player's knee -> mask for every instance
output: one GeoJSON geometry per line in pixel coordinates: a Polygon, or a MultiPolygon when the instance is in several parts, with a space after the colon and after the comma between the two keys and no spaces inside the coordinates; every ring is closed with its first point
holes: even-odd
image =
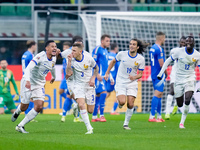
{"type": "Polygon", "coordinates": [[[63,89],[60,89],[59,92],[60,96],[64,91],[63,89]]]}
{"type": "Polygon", "coordinates": [[[0,110],[0,115],[5,113],[4,112],[4,109],[3,111],[1,110],[0,110]]]}
{"type": "Polygon", "coordinates": [[[92,114],[94,109],[88,109],[88,113],[92,114]]]}
{"type": "Polygon", "coordinates": [[[174,95],[174,91],[170,91],[170,95],[174,96],[172,95],[174,95]]]}
{"type": "Polygon", "coordinates": [[[28,104],[26,105],[21,105],[21,108],[20,108],[22,112],[27,110],[29,105],[28,104]]]}
{"type": "Polygon", "coordinates": [[[78,105],[80,109],[81,110],[85,109],[85,103],[78,103],[78,105]]]}
{"type": "Polygon", "coordinates": [[[127,104],[127,108],[130,109],[131,109],[135,106],[132,104],[127,104]]]}
{"type": "Polygon", "coordinates": [[[178,107],[182,107],[183,105],[183,103],[177,103],[178,107]]]}
{"type": "Polygon", "coordinates": [[[122,107],[125,103],[124,101],[119,101],[119,103],[122,107]]]}
{"type": "Polygon", "coordinates": [[[190,99],[186,99],[185,101],[185,105],[189,105],[190,103],[190,99]]]}

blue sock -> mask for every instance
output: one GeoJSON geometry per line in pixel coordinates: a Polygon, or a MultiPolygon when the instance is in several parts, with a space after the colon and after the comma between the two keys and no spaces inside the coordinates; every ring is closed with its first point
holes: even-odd
{"type": "Polygon", "coordinates": [[[151,104],[151,115],[154,116],[155,116],[155,111],[157,108],[159,98],[155,96],[153,96],[151,104]]]}
{"type": "Polygon", "coordinates": [[[97,116],[99,103],[99,98],[101,97],[96,97],[95,108],[94,106],[93,116],[97,116]]]}
{"type": "Polygon", "coordinates": [[[157,111],[158,114],[161,115],[161,98],[158,98],[157,111]]]}
{"type": "Polygon", "coordinates": [[[64,102],[63,109],[63,116],[66,116],[66,112],[70,110],[71,109],[72,101],[71,99],[67,97],[64,102]]]}
{"type": "Polygon", "coordinates": [[[104,115],[105,101],[107,93],[102,93],[100,96],[99,102],[100,104],[100,115],[104,115]]]}
{"type": "Polygon", "coordinates": [[[61,95],[60,93],[60,96],[65,98],[66,100],[66,96],[67,96],[65,92],[64,91],[61,95]]]}
{"type": "Polygon", "coordinates": [[[115,102],[113,107],[113,111],[117,111],[116,110],[118,106],[118,102],[115,102]]]}
{"type": "Polygon", "coordinates": [[[29,113],[28,112],[34,107],[34,102],[32,102],[30,101],[29,105],[26,111],[25,110],[25,115],[29,113]]]}

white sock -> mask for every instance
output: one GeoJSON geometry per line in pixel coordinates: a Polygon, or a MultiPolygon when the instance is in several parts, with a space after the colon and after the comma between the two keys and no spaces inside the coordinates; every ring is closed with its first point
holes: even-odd
{"type": "Polygon", "coordinates": [[[184,105],[184,107],[182,115],[180,124],[184,124],[185,121],[188,113],[189,111],[189,105],[184,105]]]}
{"type": "Polygon", "coordinates": [[[102,117],[104,117],[104,115],[100,115],[100,119],[102,117]]]}
{"type": "Polygon", "coordinates": [[[84,110],[80,110],[80,113],[83,120],[86,126],[87,130],[88,130],[92,129],[92,127],[90,123],[88,114],[85,108],[84,110]]]}
{"type": "Polygon", "coordinates": [[[177,101],[175,99],[174,106],[177,106],[177,101]]]}
{"type": "Polygon", "coordinates": [[[166,109],[166,114],[170,114],[170,110],[173,98],[173,96],[169,94],[168,94],[167,98],[166,109]]]}
{"type": "Polygon", "coordinates": [[[124,125],[128,125],[133,113],[133,108],[131,109],[127,108],[126,115],[125,113],[125,118],[124,125]]]}
{"type": "Polygon", "coordinates": [[[157,113],[157,119],[162,119],[162,118],[161,114],[157,113]]]}
{"type": "Polygon", "coordinates": [[[20,108],[21,106],[21,104],[19,104],[15,112],[15,113],[20,114],[22,112],[20,108]]]}
{"type": "Polygon", "coordinates": [[[150,114],[149,119],[154,119],[156,117],[152,115],[150,111],[150,114]]]}
{"type": "Polygon", "coordinates": [[[35,111],[33,107],[31,110],[25,117],[18,125],[21,126],[23,126],[29,122],[33,119],[38,115],[38,112],[35,111]]]}
{"type": "Polygon", "coordinates": [[[92,119],[97,119],[97,116],[92,116],[92,119]]]}

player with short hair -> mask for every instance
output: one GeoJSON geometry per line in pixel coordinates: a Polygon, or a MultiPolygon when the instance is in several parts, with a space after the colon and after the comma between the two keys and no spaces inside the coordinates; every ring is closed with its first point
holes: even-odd
{"type": "MultiPolygon", "coordinates": [[[[174,66],[173,64],[170,76],[170,91],[168,95],[167,96],[166,110],[165,119],[168,120],[170,119],[170,109],[174,96],[174,84],[176,73],[176,61],[174,61],[174,66]]],[[[186,37],[184,36],[183,35],[180,39],[179,43],[179,47],[185,47],[185,43],[186,37]]],[[[177,104],[176,103],[175,101],[173,112],[172,110],[172,114],[175,114],[177,112],[178,108],[177,104]]],[[[172,49],[170,53],[170,55],[172,55],[173,49],[172,49]]]]}
{"type": "Polygon", "coordinates": [[[126,130],[130,130],[129,126],[128,125],[133,113],[134,102],[136,97],[137,97],[138,87],[138,79],[142,78],[144,67],[145,69],[145,60],[143,56],[141,55],[144,51],[148,44],[144,43],[139,40],[135,38],[134,38],[130,40],[129,46],[129,50],[127,51],[122,51],[118,53],[115,59],[113,59],[109,65],[105,75],[105,80],[108,80],[109,75],[110,71],[115,64],[116,62],[120,61],[120,63],[117,75],[115,88],[116,92],[117,99],[118,99],[120,109],[126,102],[126,98],[127,100],[127,109],[124,122],[123,127],[126,130]]]}
{"type": "MultiPolygon", "coordinates": [[[[161,99],[163,95],[164,87],[164,83],[163,81],[161,85],[160,82],[161,81],[157,79],[157,76],[161,69],[164,63],[165,59],[165,55],[164,50],[161,46],[164,44],[165,40],[165,33],[161,32],[157,32],[156,37],[156,41],[154,45],[151,48],[149,52],[150,59],[151,65],[151,76],[154,89],[154,95],[152,99],[151,105],[151,109],[150,116],[148,121],[151,122],[162,122],[166,121],[162,119],[161,112],[161,99]],[[155,111],[157,111],[157,119],[155,119],[155,111]]],[[[163,75],[163,79],[164,81],[167,75],[167,71],[165,71],[165,75],[163,75]]]]}
{"type": "MultiPolygon", "coordinates": [[[[30,40],[26,42],[27,49],[28,49],[22,56],[21,60],[22,66],[22,70],[24,76],[25,70],[25,69],[33,58],[34,56],[34,52],[36,51],[37,47],[37,45],[35,41],[31,40],[30,40]]],[[[34,106],[34,104],[32,100],[31,100],[28,107],[25,112],[26,115],[34,106]]]]}
{"type": "Polygon", "coordinates": [[[171,61],[177,61],[176,72],[176,76],[174,84],[174,92],[178,107],[182,107],[184,103],[184,105],[181,120],[179,126],[181,129],[185,128],[184,125],[187,115],[189,111],[189,106],[192,96],[194,92],[196,81],[195,68],[197,64],[200,69],[200,53],[195,49],[194,48],[195,41],[193,36],[189,36],[187,37],[186,38],[186,47],[184,47],[173,49],[172,55],[167,59],[158,75],[158,79],[161,79],[162,76],[167,67],[171,61]]]}
{"type": "MultiPolygon", "coordinates": [[[[72,105],[74,112],[74,120],[72,121],[77,122],[82,122],[82,119],[79,118],[79,115],[77,103],[73,100],[72,100],[74,96],[73,95],[73,84],[74,86],[73,80],[73,76],[69,77],[66,81],[67,81],[67,96],[64,102],[63,108],[62,119],[61,117],[61,122],[65,122],[66,112],[70,110],[72,105]]],[[[66,65],[67,63],[68,58],[67,60],[67,58],[70,53],[71,55],[72,50],[70,49],[73,47],[69,47],[71,48],[67,49],[61,53],[60,53],[59,57],[60,56],[66,60],[66,65]]],[[[78,43],[84,44],[83,43],[83,39],[82,37],[77,35],[72,38],[72,42],[73,44],[77,42],[78,43]]],[[[84,53],[88,53],[89,52],[83,51],[84,53]]],[[[66,75],[65,76],[66,78],[66,75]]]]}
{"type": "Polygon", "coordinates": [[[43,51],[37,54],[28,65],[21,81],[21,104],[13,114],[11,120],[14,121],[16,120],[21,112],[26,110],[30,101],[30,97],[32,99],[34,103],[34,107],[16,127],[16,131],[18,131],[22,133],[28,133],[24,128],[25,124],[26,124],[36,117],[43,107],[44,102],[45,98],[45,93],[44,86],[46,82],[45,78],[49,71],[51,72],[52,76],[50,83],[53,83],[55,79],[55,71],[56,55],[57,47],[56,43],[52,40],[50,40],[45,43],[45,47],[46,51],[43,51]]]}
{"type": "Polygon", "coordinates": [[[8,111],[14,113],[14,112],[16,109],[16,107],[11,94],[10,91],[10,82],[12,82],[13,86],[18,97],[19,97],[18,94],[19,94],[16,83],[15,82],[13,74],[11,70],[7,69],[8,64],[6,60],[5,61],[4,59],[0,61],[0,67],[1,65],[0,74],[0,114],[4,114],[4,107],[5,105],[8,109],[8,111]]]}
{"type": "Polygon", "coordinates": [[[98,121],[102,122],[106,122],[106,120],[104,116],[105,101],[107,94],[105,85],[105,81],[103,78],[108,67],[108,52],[106,48],[108,48],[110,45],[110,39],[111,39],[110,35],[105,34],[101,36],[101,45],[95,47],[95,48],[92,53],[92,55],[97,64],[99,68],[99,74],[97,75],[97,79],[95,80],[96,92],[96,102],[92,118],[92,122],[98,122],[98,121]],[[98,110],[99,104],[100,106],[100,118],[97,117],[98,110]]]}
{"type": "MultiPolygon", "coordinates": [[[[111,76],[106,83],[107,94],[107,98],[109,97],[111,92],[114,91],[114,87],[116,82],[116,78],[119,65],[119,62],[117,62],[113,67],[110,72],[111,74],[111,76]]],[[[115,58],[119,50],[118,50],[119,48],[117,44],[118,43],[112,43],[111,45],[110,43],[110,48],[111,48],[110,52],[108,54],[108,65],[109,65],[111,61],[115,58]]],[[[118,108],[118,103],[117,98],[114,102],[114,104],[110,114],[113,115],[120,115],[118,114],[120,113],[116,112],[117,106],[118,108]]]]}
{"type": "Polygon", "coordinates": [[[87,128],[87,130],[86,134],[91,134],[93,133],[93,129],[90,123],[89,117],[87,113],[88,110],[89,113],[93,113],[95,102],[95,79],[98,73],[98,66],[97,66],[95,61],[90,54],[87,54],[83,53],[83,44],[79,43],[74,43],[72,47],[72,53],[68,55],[68,61],[66,73],[67,73],[67,77],[70,77],[73,73],[73,79],[74,85],[73,89],[74,97],[78,104],[79,105],[80,113],[85,124],[87,128]],[[86,108],[85,101],[87,104],[87,111],[86,112],[86,108]],[[94,68],[94,72],[93,74],[93,70],[94,68]]]}

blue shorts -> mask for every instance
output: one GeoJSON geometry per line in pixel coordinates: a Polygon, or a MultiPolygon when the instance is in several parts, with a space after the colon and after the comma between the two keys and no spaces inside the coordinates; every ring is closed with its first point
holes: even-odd
{"type": "Polygon", "coordinates": [[[61,81],[60,88],[61,89],[65,89],[63,90],[67,89],[67,86],[66,79],[64,79],[61,81]]]}
{"type": "Polygon", "coordinates": [[[106,88],[107,92],[111,92],[115,90],[114,89],[115,84],[113,85],[112,86],[110,80],[109,79],[106,83],[106,88]]]}
{"type": "Polygon", "coordinates": [[[100,94],[102,92],[106,91],[106,82],[103,78],[103,81],[96,80],[98,79],[96,77],[95,82],[96,89],[95,87],[96,94],[100,94]]]}
{"type": "Polygon", "coordinates": [[[152,83],[153,83],[154,90],[158,90],[159,92],[163,92],[164,91],[164,87],[165,81],[161,83],[161,80],[157,79],[152,79],[152,83]]]}

